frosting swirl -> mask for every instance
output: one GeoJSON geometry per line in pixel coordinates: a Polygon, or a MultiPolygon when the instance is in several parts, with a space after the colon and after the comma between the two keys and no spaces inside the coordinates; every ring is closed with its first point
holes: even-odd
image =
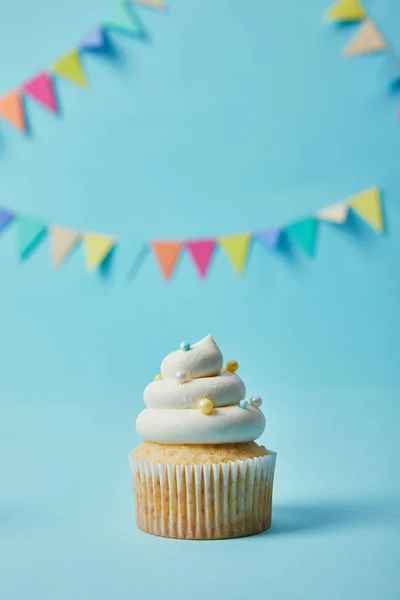
{"type": "Polygon", "coordinates": [[[140,413],[136,422],[137,433],[145,440],[161,443],[210,444],[247,442],[255,440],[263,433],[265,426],[264,416],[257,406],[249,405],[243,400],[246,393],[245,385],[238,375],[223,368],[223,357],[213,338],[209,334],[206,338],[191,346],[189,350],[179,350],[168,355],[163,361],[161,367],[161,375],[144,389],[144,400],[147,408],[140,413]],[[202,412],[199,408],[201,399],[211,400],[211,414],[202,412]],[[239,401],[245,402],[245,408],[239,407],[239,401]]]}

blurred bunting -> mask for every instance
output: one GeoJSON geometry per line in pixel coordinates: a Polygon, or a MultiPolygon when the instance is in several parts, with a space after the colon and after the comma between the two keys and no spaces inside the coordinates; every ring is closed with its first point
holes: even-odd
{"type": "Polygon", "coordinates": [[[52,225],[49,229],[50,243],[51,247],[52,263],[55,268],[60,266],[80,240],[81,237],[79,232],[63,227],[56,225],[52,225]]]}
{"type": "Polygon", "coordinates": [[[342,202],[325,208],[317,211],[316,216],[319,220],[330,222],[338,224],[342,224],[346,221],[348,213],[349,207],[348,202],[342,202]]]}
{"type": "Polygon", "coordinates": [[[110,28],[115,29],[138,36],[143,36],[145,32],[141,22],[132,8],[124,0],[120,0],[114,8],[109,14],[105,20],[104,25],[110,28]]]}
{"type": "Polygon", "coordinates": [[[43,72],[34,77],[26,83],[24,84],[23,89],[24,92],[52,112],[57,112],[57,105],[55,95],[54,96],[53,84],[50,77],[47,73],[43,72]]]}
{"type": "MultiPolygon", "coordinates": [[[[57,98],[53,86],[51,73],[64,78],[82,87],[87,87],[86,77],[83,70],[79,52],[102,50],[106,44],[106,28],[110,29],[115,32],[125,33],[144,38],[147,34],[144,26],[135,11],[133,4],[135,3],[159,10],[166,9],[166,4],[164,0],[118,0],[104,20],[90,29],[80,42],[65,54],[50,67],[45,68],[37,74],[18,86],[16,90],[5,92],[0,98],[0,117],[19,131],[26,131],[26,123],[23,96],[28,96],[52,112],[57,113],[58,109],[57,98]]],[[[90,54],[95,55],[95,51],[90,54]]]]}
{"type": "Polygon", "coordinates": [[[0,98],[0,116],[11,124],[12,126],[20,131],[25,131],[26,127],[23,103],[21,95],[19,91],[12,91],[0,98]]]}
{"type": "Polygon", "coordinates": [[[81,42],[79,46],[81,50],[99,50],[103,48],[105,41],[104,31],[102,26],[97,26],[87,34],[81,42]]]}
{"type": "Polygon", "coordinates": [[[344,56],[350,57],[351,56],[387,51],[387,45],[385,39],[384,39],[374,23],[370,20],[366,20],[360,27],[353,38],[343,51],[344,56]]]}
{"type": "Polygon", "coordinates": [[[363,6],[359,0],[338,0],[327,12],[324,17],[328,20],[337,21],[358,21],[363,20],[366,16],[366,12],[363,6]]]}
{"type": "Polygon", "coordinates": [[[244,269],[251,236],[250,234],[240,234],[238,235],[234,235],[219,237],[218,242],[220,246],[228,258],[237,273],[241,274],[244,269]]]}
{"type": "Polygon", "coordinates": [[[52,71],[63,78],[67,79],[76,84],[84,87],[87,85],[80,61],[78,53],[76,50],[73,50],[68,53],[53,65],[52,71]]]}
{"type": "MultiPolygon", "coordinates": [[[[255,240],[264,243],[273,250],[278,250],[280,236],[285,234],[291,242],[299,247],[310,257],[315,255],[317,229],[320,222],[326,222],[344,225],[350,208],[369,225],[378,232],[383,231],[383,223],[381,207],[380,192],[378,188],[373,187],[354,195],[346,200],[320,209],[313,214],[279,227],[268,227],[249,233],[220,236],[215,238],[173,240],[156,240],[145,243],[144,247],[151,250],[163,277],[167,280],[172,278],[182,251],[187,252],[200,278],[206,279],[217,245],[221,248],[238,275],[244,271],[249,251],[250,241],[255,240]]],[[[0,208],[0,232],[4,231],[8,225],[15,226],[17,230],[18,249],[20,257],[24,258],[34,251],[46,233],[49,233],[52,263],[55,268],[61,266],[70,253],[82,240],[85,254],[87,270],[96,271],[119,241],[114,236],[91,232],[80,231],[16,213],[6,208],[0,208]]],[[[138,254],[144,254],[142,246],[138,254]]]]}
{"type": "Polygon", "coordinates": [[[41,220],[29,217],[18,215],[15,220],[17,230],[18,252],[21,259],[27,258],[36,247],[43,239],[47,231],[47,223],[41,220]]]}
{"type": "Polygon", "coordinates": [[[317,227],[317,219],[310,217],[294,222],[286,227],[285,230],[290,239],[297,245],[301,247],[310,257],[314,256],[315,250],[317,227]]]}
{"type": "Polygon", "coordinates": [[[216,241],[213,239],[209,239],[205,240],[198,240],[188,241],[185,245],[194,263],[201,278],[205,278],[216,246],[216,241]]]}
{"type": "Polygon", "coordinates": [[[278,245],[279,241],[282,231],[280,228],[271,228],[258,232],[257,232],[254,237],[268,245],[270,248],[275,249],[278,245]]]}
{"type": "Polygon", "coordinates": [[[15,215],[11,212],[5,209],[0,208],[0,232],[4,230],[13,220],[15,215]]]}
{"type": "Polygon", "coordinates": [[[127,0],[131,2],[132,2],[146,6],[156,9],[160,10],[164,10],[166,7],[166,3],[162,0],[127,0]]]}
{"type": "Polygon", "coordinates": [[[102,263],[112,250],[116,243],[115,238],[107,235],[95,233],[83,233],[83,241],[85,252],[86,264],[89,271],[95,271],[102,263]]]}
{"type": "Polygon", "coordinates": [[[183,244],[181,241],[153,241],[149,244],[158,263],[163,276],[167,280],[171,278],[181,251],[183,244]]]}
{"type": "Polygon", "coordinates": [[[352,197],[349,202],[351,208],[368,224],[378,232],[383,232],[383,223],[380,198],[380,191],[376,188],[371,188],[352,197]]]}

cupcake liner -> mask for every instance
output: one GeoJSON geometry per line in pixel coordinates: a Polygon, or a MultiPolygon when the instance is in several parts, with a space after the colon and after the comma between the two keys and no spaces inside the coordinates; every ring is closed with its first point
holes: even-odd
{"type": "Polygon", "coordinates": [[[155,463],[136,458],[132,451],[129,456],[135,499],[137,526],[144,531],[159,536],[182,539],[216,539],[240,537],[261,532],[269,528],[271,521],[272,492],[276,453],[269,451],[268,455],[245,460],[218,464],[182,465],[155,463]]]}

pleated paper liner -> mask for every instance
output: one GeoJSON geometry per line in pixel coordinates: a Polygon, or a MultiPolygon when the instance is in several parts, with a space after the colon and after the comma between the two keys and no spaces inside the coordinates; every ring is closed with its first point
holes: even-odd
{"type": "Polygon", "coordinates": [[[217,539],[241,537],[262,532],[271,526],[272,495],[276,453],[269,451],[268,455],[245,460],[218,464],[184,465],[153,463],[136,458],[131,451],[129,457],[134,489],[137,525],[143,531],[159,536],[182,539],[217,539]]]}

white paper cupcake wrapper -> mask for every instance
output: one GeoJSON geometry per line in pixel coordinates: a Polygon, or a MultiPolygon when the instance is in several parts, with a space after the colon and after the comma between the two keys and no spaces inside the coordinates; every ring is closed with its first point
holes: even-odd
{"type": "Polygon", "coordinates": [[[131,452],[129,458],[135,495],[137,525],[144,531],[161,536],[185,539],[211,539],[239,537],[263,531],[270,526],[273,482],[276,457],[276,453],[269,451],[268,455],[240,461],[215,464],[191,465],[181,465],[154,463],[138,459],[131,452]]]}

